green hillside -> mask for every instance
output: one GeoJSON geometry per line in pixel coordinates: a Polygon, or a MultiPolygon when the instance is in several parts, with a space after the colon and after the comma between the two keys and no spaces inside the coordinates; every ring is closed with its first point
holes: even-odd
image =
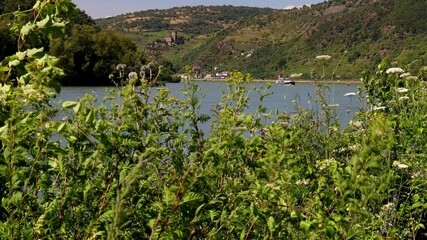
{"type": "Polygon", "coordinates": [[[318,55],[327,54],[333,57],[327,64],[328,73],[332,73],[340,62],[335,76],[325,76],[346,79],[359,77],[361,71],[375,66],[383,60],[388,60],[410,71],[416,72],[421,66],[427,65],[427,1],[411,0],[334,0],[315,5],[287,10],[278,10],[228,6],[208,7],[190,7],[145,11],[97,20],[97,24],[103,28],[113,28],[130,35],[137,43],[139,47],[145,49],[148,43],[155,41],[160,42],[169,35],[169,30],[177,30],[179,35],[185,40],[183,44],[164,47],[150,53],[170,58],[177,67],[199,64],[206,73],[215,70],[239,70],[251,73],[256,77],[272,77],[280,73],[290,74],[296,72],[302,72],[305,78],[310,78],[313,73],[319,74],[320,63],[314,59],[318,55]]]}

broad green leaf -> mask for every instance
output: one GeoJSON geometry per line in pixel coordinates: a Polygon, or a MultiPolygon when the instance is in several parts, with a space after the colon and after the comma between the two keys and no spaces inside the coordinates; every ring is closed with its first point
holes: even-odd
{"type": "Polygon", "coordinates": [[[27,56],[27,52],[17,52],[16,55],[20,61],[21,60],[23,59],[27,56]]]}
{"type": "Polygon", "coordinates": [[[60,124],[57,130],[58,132],[62,132],[62,131],[65,127],[66,126],[66,122],[62,122],[64,123],[60,124]]]}
{"type": "Polygon", "coordinates": [[[78,103],[79,102],[71,101],[66,101],[62,103],[62,107],[65,109],[68,109],[73,107],[77,105],[78,103]]]}
{"type": "Polygon", "coordinates": [[[3,85],[0,89],[0,90],[2,93],[6,93],[10,92],[11,88],[11,85],[3,85]]]}
{"type": "Polygon", "coordinates": [[[43,52],[44,48],[42,47],[40,48],[36,48],[28,49],[26,55],[31,57],[32,56],[38,53],[39,53],[43,52]]]}
{"type": "Polygon", "coordinates": [[[20,61],[18,60],[12,60],[14,61],[10,61],[8,65],[9,67],[14,66],[16,66],[20,64],[20,61]]]}
{"type": "Polygon", "coordinates": [[[309,233],[313,225],[313,223],[309,221],[301,221],[300,223],[300,227],[305,233],[309,233]]]}
{"type": "Polygon", "coordinates": [[[50,16],[46,16],[43,20],[39,21],[36,23],[37,27],[42,28],[43,28],[48,24],[50,20],[50,16]]]}
{"type": "Polygon", "coordinates": [[[20,34],[21,32],[21,36],[24,40],[25,38],[25,36],[29,35],[30,32],[33,31],[34,27],[35,26],[30,23],[26,23],[28,24],[24,26],[21,29],[20,34]]]}
{"type": "Polygon", "coordinates": [[[4,126],[0,128],[0,136],[2,136],[7,135],[7,131],[8,127],[9,126],[5,125],[4,126]]]}
{"type": "Polygon", "coordinates": [[[80,109],[81,105],[80,101],[79,103],[78,103],[73,107],[73,111],[76,113],[78,113],[80,109]]]}
{"type": "Polygon", "coordinates": [[[6,72],[10,70],[10,68],[5,66],[0,66],[0,72],[6,72]]]}

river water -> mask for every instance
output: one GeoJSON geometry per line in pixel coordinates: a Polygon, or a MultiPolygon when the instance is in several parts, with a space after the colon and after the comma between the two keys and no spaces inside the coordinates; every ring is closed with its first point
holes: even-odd
{"type": "MultiPolygon", "coordinates": [[[[264,98],[263,104],[269,112],[275,113],[277,109],[280,112],[285,112],[292,114],[296,112],[296,103],[305,108],[317,109],[315,104],[316,94],[316,86],[308,83],[298,83],[294,86],[286,86],[273,83],[271,87],[267,92],[272,94],[264,98]]],[[[335,108],[341,123],[341,127],[346,126],[350,120],[354,117],[354,113],[359,110],[362,104],[358,96],[343,96],[347,93],[357,93],[358,89],[358,85],[354,84],[336,84],[332,85],[327,85],[324,96],[329,104],[335,108]]],[[[204,94],[204,98],[201,99],[201,113],[212,114],[211,110],[215,105],[221,101],[221,93],[226,90],[226,84],[223,82],[196,82],[204,94]]],[[[59,101],[76,100],[87,93],[91,94],[95,94],[100,102],[106,94],[106,87],[63,87],[61,93],[58,97],[59,101]]],[[[164,88],[170,89],[170,95],[180,99],[184,98],[181,91],[184,87],[184,83],[168,83],[164,88]]],[[[259,94],[253,91],[250,95],[250,99],[248,111],[254,112],[259,104],[259,94]]],[[[246,88],[251,91],[254,87],[259,88],[266,87],[266,83],[249,83],[246,88]]]]}

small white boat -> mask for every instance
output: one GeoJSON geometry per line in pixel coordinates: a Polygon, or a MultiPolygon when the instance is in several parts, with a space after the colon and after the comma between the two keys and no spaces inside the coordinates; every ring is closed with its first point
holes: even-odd
{"type": "Polygon", "coordinates": [[[283,77],[285,76],[283,75],[279,75],[278,80],[277,79],[276,84],[281,84],[287,86],[291,86],[295,85],[295,81],[291,79],[283,77]]]}

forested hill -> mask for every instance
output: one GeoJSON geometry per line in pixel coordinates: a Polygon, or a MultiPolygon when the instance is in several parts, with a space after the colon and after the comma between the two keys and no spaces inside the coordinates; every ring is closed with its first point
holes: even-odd
{"type": "Polygon", "coordinates": [[[271,77],[279,73],[289,74],[295,72],[303,72],[305,79],[313,76],[319,68],[319,63],[315,61],[315,55],[328,54],[332,56],[328,72],[332,72],[340,61],[340,65],[336,73],[340,78],[357,78],[362,70],[374,67],[382,60],[388,60],[410,71],[416,72],[419,67],[427,64],[427,1],[423,0],[333,0],[319,4],[286,10],[262,9],[226,6],[212,7],[190,7],[145,11],[97,20],[97,24],[103,28],[114,28],[126,33],[134,39],[140,48],[146,48],[148,43],[155,41],[161,42],[163,38],[169,36],[171,30],[178,30],[178,35],[185,39],[185,44],[157,49],[150,53],[171,58],[177,65],[200,65],[203,71],[210,72],[214,70],[231,70],[236,69],[251,73],[257,77],[271,77]]]}
{"type": "Polygon", "coordinates": [[[243,18],[250,18],[259,15],[266,15],[278,11],[268,8],[241,7],[225,6],[197,6],[195,7],[180,7],[164,10],[152,10],[142,11],[121,15],[114,17],[109,17],[97,20],[98,25],[103,28],[111,28],[122,31],[127,32],[160,31],[169,30],[173,29],[186,34],[206,34],[221,31],[233,25],[243,18]]]}

